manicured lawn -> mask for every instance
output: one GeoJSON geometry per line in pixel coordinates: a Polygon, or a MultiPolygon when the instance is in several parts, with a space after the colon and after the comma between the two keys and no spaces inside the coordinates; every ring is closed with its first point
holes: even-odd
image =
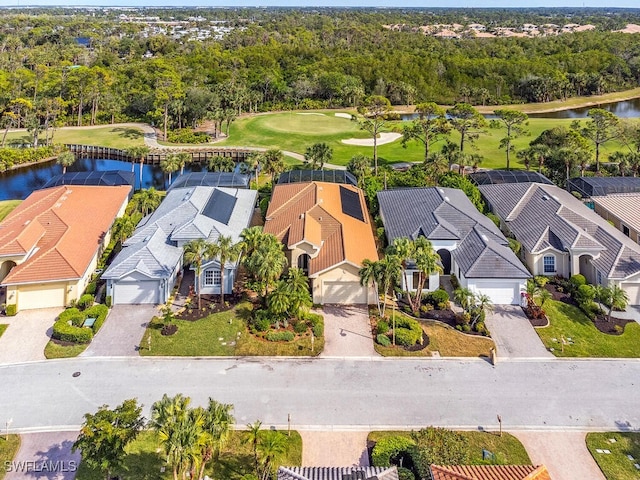
{"type": "Polygon", "coordinates": [[[550,326],[543,328],[535,328],[538,334],[547,348],[554,348],[553,353],[559,357],[604,357],[623,358],[628,357],[635,358],[640,357],[640,325],[634,322],[627,324],[622,335],[612,335],[601,333],[595,326],[577,307],[553,300],[545,302],[544,308],[550,320],[550,326]],[[566,340],[570,339],[575,343],[564,346],[564,352],[561,351],[561,340],[563,336],[566,340]]]}
{"type": "MultiPolygon", "coordinates": [[[[470,457],[469,464],[476,465],[484,464],[482,456],[483,449],[487,450],[495,455],[495,463],[505,465],[531,465],[532,463],[524,447],[518,439],[512,435],[504,432],[500,437],[497,432],[461,431],[459,433],[466,437],[469,443],[470,451],[470,457]]],[[[405,436],[410,439],[410,432],[402,431],[376,431],[368,433],[368,441],[373,442],[377,442],[384,438],[392,436],[405,436]]]]}
{"type": "Polygon", "coordinates": [[[606,432],[604,433],[589,433],[586,438],[586,444],[593,457],[605,476],[609,480],[635,480],[639,478],[640,472],[633,464],[640,464],[640,433],[622,432],[606,432]],[[610,454],[596,452],[596,449],[603,450],[610,450],[610,454]],[[628,454],[633,457],[633,461],[628,458],[628,454]],[[613,438],[615,442],[609,442],[613,438]]]}
{"type": "Polygon", "coordinates": [[[9,325],[7,324],[0,324],[0,338],[2,335],[7,329],[9,325]]]}
{"type": "Polygon", "coordinates": [[[3,200],[5,201],[0,201],[0,221],[4,219],[7,215],[21,203],[21,200],[3,200]]]}
{"type": "MultiPolygon", "coordinates": [[[[489,338],[477,336],[466,335],[454,329],[449,328],[437,322],[421,321],[422,328],[429,337],[429,345],[422,350],[416,351],[408,351],[402,348],[394,347],[384,347],[376,343],[374,346],[377,352],[384,356],[431,356],[432,352],[438,351],[441,356],[454,357],[490,357],[490,348],[495,347],[494,342],[489,338]]],[[[402,312],[397,314],[404,315],[402,312]]]]}
{"type": "Polygon", "coordinates": [[[142,340],[140,354],[144,356],[237,356],[266,355],[270,356],[281,355],[293,356],[300,355],[316,355],[320,353],[324,345],[324,338],[316,338],[314,344],[314,353],[311,352],[311,337],[307,336],[293,342],[269,342],[255,337],[248,332],[243,319],[250,313],[251,303],[246,302],[240,304],[235,308],[225,312],[217,313],[196,321],[177,320],[178,331],[172,336],[162,336],[161,331],[163,324],[161,319],[155,318],[147,328],[142,340]],[[147,348],[149,336],[151,340],[151,351],[147,348]]]}
{"type": "Polygon", "coordinates": [[[8,439],[5,439],[5,435],[0,435],[0,480],[4,478],[6,473],[7,468],[5,468],[6,462],[10,462],[14,460],[20,445],[20,436],[12,434],[8,436],[8,439]]]}
{"type": "MultiPolygon", "coordinates": [[[[81,128],[71,127],[61,128],[56,131],[54,135],[54,143],[65,144],[84,144],[116,148],[125,148],[144,145],[144,137],[142,131],[136,128],[128,127],[101,126],[93,128],[81,128]]],[[[29,143],[33,140],[27,132],[10,132],[7,137],[7,141],[14,141],[20,138],[24,143],[29,143]]],[[[44,140],[44,135],[41,135],[41,139],[44,140]]]]}
{"type": "Polygon", "coordinates": [[[57,344],[50,340],[45,347],[44,353],[46,358],[49,359],[66,358],[75,357],[85,351],[89,344],[75,344],[67,346],[57,344]]]}
{"type": "MultiPolygon", "coordinates": [[[[153,432],[144,432],[127,449],[128,455],[125,461],[125,470],[126,478],[141,480],[168,480],[173,478],[170,467],[166,467],[165,472],[161,473],[161,469],[165,464],[162,451],[158,450],[160,445],[156,436],[153,432]]],[[[206,475],[215,480],[240,480],[243,476],[253,471],[253,456],[251,444],[245,440],[244,432],[235,431],[217,461],[213,461],[206,470],[206,475]]],[[[300,465],[302,458],[302,440],[297,431],[291,431],[289,450],[286,456],[282,459],[281,464],[286,465],[300,465]]],[[[76,478],[78,480],[103,480],[103,476],[81,462],[76,478]]]]}

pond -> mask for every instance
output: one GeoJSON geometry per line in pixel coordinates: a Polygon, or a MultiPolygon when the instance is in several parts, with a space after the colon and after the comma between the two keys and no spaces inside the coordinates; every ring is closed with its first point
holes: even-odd
{"type": "MultiPolygon", "coordinates": [[[[34,191],[40,188],[51,178],[62,173],[62,167],[53,161],[0,173],[0,200],[19,199],[24,199],[34,191]]],[[[140,165],[118,160],[79,158],[72,166],[67,168],[67,172],[122,170],[135,172],[136,183],[135,188],[140,189],[140,165]]],[[[142,188],[153,187],[164,190],[168,185],[168,179],[158,165],[143,164],[142,173],[142,188]]],[[[198,165],[193,165],[184,169],[184,173],[197,172],[204,170],[198,165]]],[[[178,177],[179,172],[174,172],[172,181],[178,177]]]]}

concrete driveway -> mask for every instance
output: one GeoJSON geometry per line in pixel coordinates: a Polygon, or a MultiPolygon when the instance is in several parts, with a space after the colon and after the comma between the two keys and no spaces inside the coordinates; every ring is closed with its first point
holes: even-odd
{"type": "Polygon", "coordinates": [[[299,430],[303,442],[302,465],[309,467],[337,467],[360,466],[369,466],[367,443],[368,431],[321,431],[299,430]]]}
{"type": "Polygon", "coordinates": [[[325,325],[325,346],[321,357],[363,357],[378,356],[374,349],[368,313],[367,306],[325,305],[322,312],[325,325]]]}
{"type": "Polygon", "coordinates": [[[10,325],[0,338],[0,363],[15,363],[28,361],[45,360],[44,350],[51,336],[53,324],[56,318],[63,310],[62,308],[46,308],[20,311],[14,317],[0,317],[0,323],[10,325]]]}
{"type": "Polygon", "coordinates": [[[117,305],[112,307],[105,322],[88,347],[81,355],[86,357],[101,356],[138,356],[138,350],[147,325],[154,315],[158,315],[158,307],[151,305],[117,305]]]}
{"type": "Polygon", "coordinates": [[[523,444],[534,465],[545,464],[552,479],[562,480],[576,479],[595,480],[606,480],[604,476],[586,446],[585,438],[586,432],[544,432],[529,431],[525,432],[512,432],[523,444]]]}
{"type": "Polygon", "coordinates": [[[55,432],[51,433],[34,433],[21,435],[21,445],[12,464],[6,465],[7,472],[4,480],[74,480],[81,457],[79,451],[72,453],[71,449],[78,435],[78,432],[55,432]]]}
{"type": "Polygon", "coordinates": [[[554,356],[546,349],[532,326],[520,307],[512,305],[495,305],[492,313],[487,312],[486,324],[490,331],[492,338],[496,344],[498,357],[517,358],[554,358],[554,356]]]}

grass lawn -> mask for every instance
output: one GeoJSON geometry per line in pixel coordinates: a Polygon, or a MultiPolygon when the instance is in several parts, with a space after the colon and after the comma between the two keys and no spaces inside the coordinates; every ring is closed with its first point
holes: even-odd
{"type": "MultiPolygon", "coordinates": [[[[125,471],[126,477],[138,480],[168,480],[173,477],[170,467],[166,467],[165,472],[161,473],[161,468],[165,465],[163,454],[158,450],[159,444],[157,437],[154,433],[148,431],[141,434],[127,449],[128,454],[125,463],[125,471]]],[[[253,457],[251,446],[244,438],[244,432],[235,431],[217,461],[212,462],[206,470],[206,475],[215,480],[240,480],[244,475],[252,472],[253,464],[253,457]]],[[[300,465],[302,457],[302,440],[298,432],[292,430],[288,454],[280,462],[285,465],[300,465]]],[[[76,476],[76,480],[100,480],[104,478],[100,473],[92,470],[85,464],[81,463],[76,476]]]]}
{"type": "MultiPolygon", "coordinates": [[[[505,465],[531,465],[532,463],[524,447],[518,439],[512,435],[503,432],[502,437],[495,432],[463,431],[459,432],[469,441],[470,453],[469,465],[479,465],[487,463],[482,460],[482,449],[488,450],[496,456],[495,463],[505,465]]],[[[405,436],[410,439],[410,432],[402,431],[376,431],[368,433],[368,441],[373,442],[377,442],[384,438],[392,436],[405,436]]]]}
{"type": "MultiPolygon", "coordinates": [[[[429,345],[422,350],[416,351],[408,351],[398,347],[384,347],[376,343],[374,345],[377,352],[383,356],[431,356],[433,351],[438,351],[441,356],[454,357],[489,357],[491,348],[496,346],[490,338],[478,336],[466,335],[454,329],[445,326],[437,322],[423,321],[420,322],[430,341],[429,345]]],[[[405,315],[400,312],[399,315],[405,315]]]]}
{"type": "Polygon", "coordinates": [[[2,335],[7,329],[9,325],[7,324],[0,324],[0,338],[2,335]]]}
{"type": "Polygon", "coordinates": [[[20,439],[19,435],[10,434],[6,440],[4,435],[0,435],[0,480],[4,478],[6,473],[5,463],[13,461],[18,450],[20,445],[20,439]]]}
{"type": "Polygon", "coordinates": [[[633,465],[640,462],[640,433],[620,432],[607,432],[603,433],[589,433],[586,438],[586,444],[593,457],[607,479],[608,480],[635,480],[639,478],[639,470],[633,465]],[[598,453],[595,449],[604,450],[609,450],[611,454],[598,453]],[[626,455],[631,455],[634,459],[632,462],[626,455]],[[610,439],[616,439],[614,443],[609,442],[610,439]]]}
{"type": "Polygon", "coordinates": [[[75,344],[67,346],[60,345],[53,342],[50,339],[45,348],[44,352],[46,359],[52,359],[65,358],[76,357],[80,354],[85,351],[90,344],[75,344]]]}
{"type": "Polygon", "coordinates": [[[3,200],[5,201],[0,201],[0,221],[4,219],[7,215],[21,203],[21,200],[3,200]]]}
{"type": "Polygon", "coordinates": [[[549,299],[545,304],[544,308],[550,321],[550,326],[542,328],[535,328],[538,334],[547,348],[554,348],[553,353],[559,357],[604,357],[623,358],[628,357],[635,358],[640,357],[640,325],[635,322],[627,324],[622,335],[612,335],[601,333],[595,326],[577,307],[549,299]],[[561,337],[573,339],[573,344],[566,345],[562,353],[560,341],[561,337]]]}
{"type": "MultiPolygon", "coordinates": [[[[54,135],[54,142],[61,144],[84,144],[115,148],[125,148],[144,145],[144,137],[142,131],[137,128],[129,127],[100,126],[96,127],[85,128],[71,127],[64,127],[57,130],[54,135]]],[[[26,143],[31,143],[32,137],[26,132],[10,132],[7,137],[7,141],[15,141],[20,139],[26,143]]],[[[41,135],[41,139],[44,140],[44,135],[41,135]]]]}
{"type": "Polygon", "coordinates": [[[196,321],[177,320],[178,331],[172,336],[162,336],[161,331],[163,324],[161,319],[155,318],[148,326],[142,340],[140,354],[144,356],[237,356],[266,355],[270,356],[281,355],[291,356],[302,355],[317,355],[322,351],[324,344],[324,338],[316,338],[314,344],[314,353],[311,352],[311,336],[290,342],[269,342],[255,337],[248,332],[243,319],[249,314],[251,306],[250,302],[243,302],[233,309],[225,312],[217,313],[196,321]],[[151,351],[146,347],[151,337],[151,351]]]}

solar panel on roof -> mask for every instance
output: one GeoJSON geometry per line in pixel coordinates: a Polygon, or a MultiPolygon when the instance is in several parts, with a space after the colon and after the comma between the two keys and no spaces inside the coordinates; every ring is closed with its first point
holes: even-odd
{"type": "Polygon", "coordinates": [[[347,215],[364,222],[364,216],[360,200],[358,193],[341,186],[340,189],[340,193],[342,209],[342,212],[347,215]]]}
{"type": "Polygon", "coordinates": [[[230,218],[236,203],[237,198],[220,190],[216,189],[210,197],[202,212],[206,216],[224,224],[228,224],[230,218]]]}

